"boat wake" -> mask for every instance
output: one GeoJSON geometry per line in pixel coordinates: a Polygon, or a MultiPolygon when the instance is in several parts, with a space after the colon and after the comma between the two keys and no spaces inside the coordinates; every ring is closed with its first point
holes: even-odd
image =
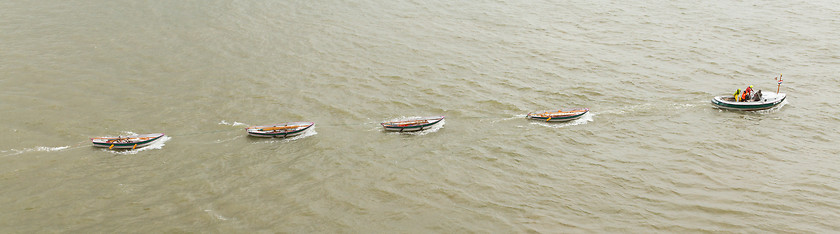
{"type": "Polygon", "coordinates": [[[682,110],[694,108],[699,105],[694,104],[687,103],[683,104],[670,104],[671,108],[678,110],[682,110]]]}
{"type": "Polygon", "coordinates": [[[572,121],[559,123],[554,123],[539,121],[531,121],[531,124],[539,125],[541,126],[553,128],[560,128],[584,124],[594,121],[593,117],[597,114],[590,112],[585,114],[578,119],[572,121]]]}
{"type": "Polygon", "coordinates": [[[172,137],[164,135],[161,139],[160,139],[145,147],[136,149],[126,150],[111,150],[106,148],[102,148],[103,151],[109,152],[114,154],[127,155],[131,155],[136,154],[142,151],[156,149],[160,149],[164,146],[166,141],[170,140],[172,137]]]}
{"type": "Polygon", "coordinates": [[[295,141],[301,139],[309,137],[318,134],[315,130],[315,126],[312,126],[301,134],[293,137],[285,138],[268,138],[260,139],[260,140],[253,143],[251,144],[266,143],[287,142],[295,141]]]}
{"type": "Polygon", "coordinates": [[[3,157],[17,155],[32,152],[53,152],[65,150],[71,148],[71,146],[67,145],[69,146],[50,147],[44,146],[39,146],[31,148],[27,148],[18,150],[19,149],[13,149],[0,151],[0,153],[4,153],[3,157]]]}
{"type": "Polygon", "coordinates": [[[776,106],[773,107],[765,110],[762,110],[754,111],[754,113],[762,114],[766,114],[775,113],[779,111],[780,111],[781,108],[787,104],[788,104],[788,100],[787,99],[783,101],[776,106]]]}
{"type": "Polygon", "coordinates": [[[217,124],[221,125],[238,126],[248,126],[247,124],[234,121],[233,123],[230,123],[224,120],[222,120],[217,124]]]}
{"type": "Polygon", "coordinates": [[[665,104],[647,103],[635,105],[629,105],[617,108],[600,111],[601,114],[614,115],[631,115],[641,113],[660,111],[675,111],[687,110],[701,107],[705,107],[705,103],[708,101],[703,101],[696,103],[677,103],[665,104]]]}
{"type": "Polygon", "coordinates": [[[227,219],[229,218],[223,216],[217,212],[210,209],[205,209],[204,212],[206,212],[215,218],[219,220],[225,221],[230,219],[227,219]]]}
{"type": "Polygon", "coordinates": [[[235,140],[246,136],[247,135],[239,135],[232,138],[226,139],[219,139],[214,142],[216,143],[221,143],[235,140]]]}
{"type": "MultiPolygon", "coordinates": [[[[489,119],[490,123],[496,123],[498,122],[511,120],[518,119],[526,118],[527,116],[527,114],[519,114],[521,115],[516,115],[512,117],[503,118],[495,119],[489,119]]],[[[483,120],[478,120],[481,121],[485,121],[483,120]]]]}

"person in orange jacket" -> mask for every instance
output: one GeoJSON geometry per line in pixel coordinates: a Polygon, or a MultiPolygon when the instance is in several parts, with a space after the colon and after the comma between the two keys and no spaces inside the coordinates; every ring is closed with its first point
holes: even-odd
{"type": "Polygon", "coordinates": [[[753,92],[754,93],[752,88],[754,87],[751,85],[745,89],[744,92],[744,96],[741,100],[748,101],[752,99],[753,92]]]}

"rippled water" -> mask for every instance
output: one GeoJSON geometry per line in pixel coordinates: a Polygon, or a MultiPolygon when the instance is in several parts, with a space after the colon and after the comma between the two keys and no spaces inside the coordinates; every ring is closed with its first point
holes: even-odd
{"type": "Polygon", "coordinates": [[[830,1],[617,2],[611,1],[531,2],[493,1],[454,2],[390,1],[241,1],[10,1],[0,2],[0,98],[0,232],[367,232],[762,232],[830,232],[840,229],[840,177],[837,99],[840,67],[840,5],[830,1]],[[711,98],[750,85],[774,93],[779,72],[785,75],[781,91],[789,94],[785,106],[758,112],[723,111],[710,107],[711,98]],[[89,137],[130,133],[167,133],[166,140],[141,150],[114,151],[90,146],[89,137]],[[314,131],[291,139],[260,139],[245,136],[245,126],[307,120],[317,123],[314,131]],[[417,134],[385,133],[379,123],[397,117],[447,115],[445,126],[417,134]],[[525,114],[532,111],[586,106],[592,111],[577,121],[562,123],[527,122],[525,114]]]}

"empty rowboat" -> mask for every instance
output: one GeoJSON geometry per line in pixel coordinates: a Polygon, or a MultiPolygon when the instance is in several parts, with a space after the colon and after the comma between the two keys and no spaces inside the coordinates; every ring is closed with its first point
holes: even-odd
{"type": "Polygon", "coordinates": [[[135,135],[123,137],[122,136],[116,137],[105,137],[91,138],[92,143],[96,147],[102,147],[112,149],[132,149],[141,148],[149,145],[162,138],[165,135],[162,133],[156,133],[150,134],[135,135]]]}
{"type": "Polygon", "coordinates": [[[314,122],[290,122],[278,124],[270,125],[253,126],[246,128],[246,131],[249,135],[257,137],[291,137],[300,135],[310,129],[314,126],[314,122]]]}
{"type": "Polygon", "coordinates": [[[573,108],[571,109],[564,109],[556,111],[545,111],[530,113],[527,114],[526,118],[536,120],[551,122],[561,122],[574,120],[580,118],[590,110],[587,108],[573,108]]]}
{"type": "Polygon", "coordinates": [[[420,131],[422,130],[429,129],[443,121],[445,117],[443,116],[437,116],[433,117],[426,117],[405,119],[403,120],[385,122],[381,123],[385,131],[404,132],[420,131]]]}

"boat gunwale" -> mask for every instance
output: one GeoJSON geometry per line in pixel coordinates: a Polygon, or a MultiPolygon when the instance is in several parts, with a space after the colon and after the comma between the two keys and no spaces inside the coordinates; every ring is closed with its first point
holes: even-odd
{"type": "Polygon", "coordinates": [[[380,123],[384,128],[389,129],[400,129],[417,128],[421,128],[429,126],[436,124],[445,119],[445,116],[439,116],[435,117],[424,117],[420,119],[412,120],[396,121],[392,121],[380,123]],[[431,120],[435,120],[435,121],[418,124],[402,126],[400,126],[394,125],[405,122],[417,121],[421,121],[422,120],[428,121],[431,120]]]}
{"type": "Polygon", "coordinates": [[[273,127],[281,125],[279,124],[273,125],[269,125],[253,126],[246,128],[246,132],[251,135],[272,136],[280,136],[294,134],[307,130],[316,124],[313,122],[290,122],[282,124],[288,124],[303,123],[306,125],[297,125],[299,126],[303,126],[305,127],[300,127],[295,130],[289,131],[274,132],[268,131],[260,131],[257,127],[261,129],[265,127],[273,127]]]}
{"type": "MultiPolygon", "coordinates": [[[[118,137],[103,137],[91,138],[92,143],[96,146],[105,146],[109,147],[112,146],[116,147],[123,146],[145,145],[157,140],[161,138],[166,135],[163,133],[155,133],[153,134],[146,134],[138,135],[136,136],[152,135],[161,134],[154,137],[151,139],[146,140],[138,142],[120,143],[98,142],[97,141],[97,140],[104,139],[121,139],[118,137]]],[[[133,137],[134,138],[141,138],[139,137],[133,137]]],[[[127,137],[130,139],[131,137],[127,137]]]]}
{"type": "Polygon", "coordinates": [[[546,111],[538,112],[532,112],[527,114],[526,117],[530,119],[541,120],[553,119],[562,120],[576,118],[580,117],[584,115],[589,112],[589,108],[573,108],[571,109],[561,110],[557,112],[546,111]],[[552,113],[570,113],[572,114],[560,115],[561,114],[555,115],[549,115],[552,113]]]}

